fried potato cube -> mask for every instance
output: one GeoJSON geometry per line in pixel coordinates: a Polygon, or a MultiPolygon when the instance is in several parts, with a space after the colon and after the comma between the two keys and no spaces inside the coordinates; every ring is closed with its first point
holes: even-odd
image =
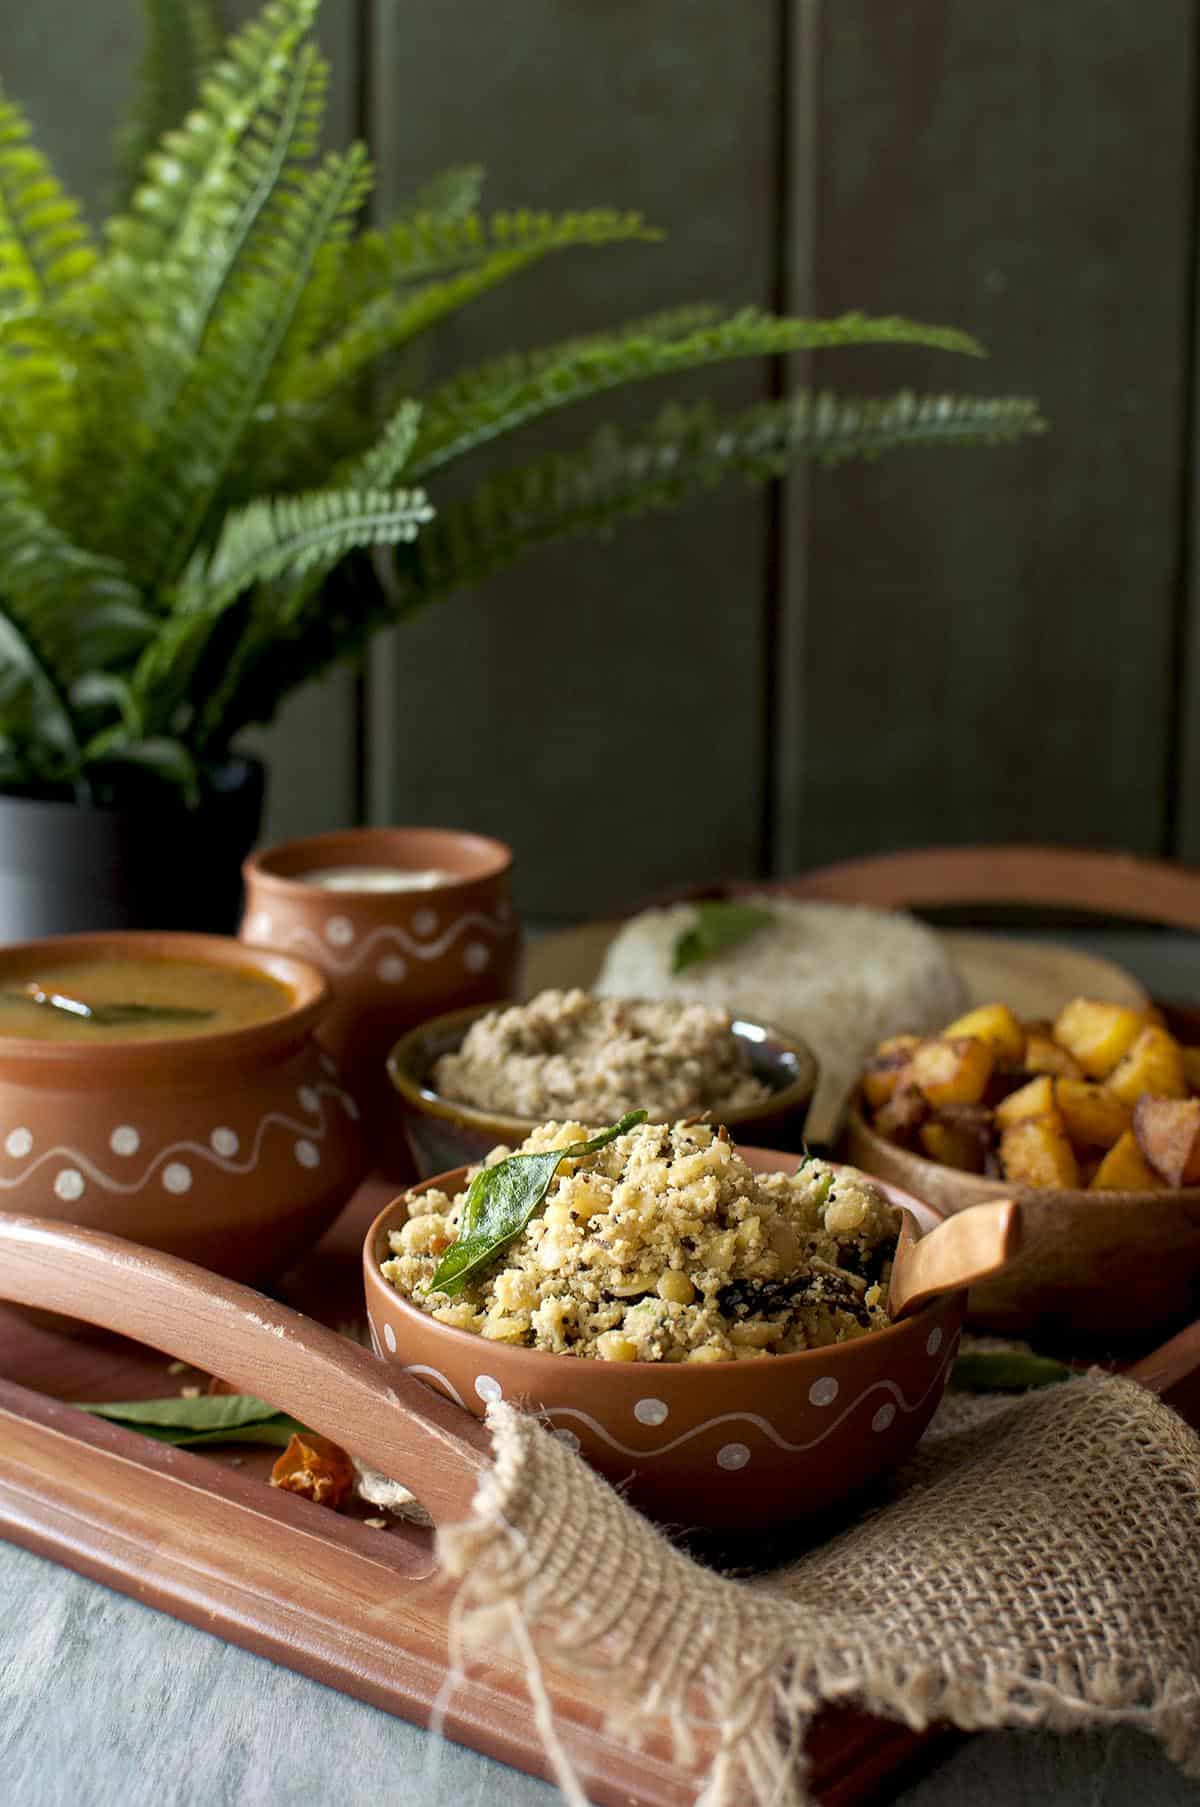
{"type": "Polygon", "coordinates": [[[910,1083],[899,1088],[893,1096],[876,1114],[874,1125],[879,1134],[889,1140],[904,1146],[912,1145],[920,1125],[930,1116],[930,1106],[922,1094],[910,1083]]]}
{"type": "Polygon", "coordinates": [[[1146,1092],[1165,1097],[1184,1098],[1188,1093],[1180,1046],[1167,1031],[1154,1025],[1143,1028],[1128,1052],[1113,1072],[1108,1082],[1111,1091],[1131,1107],[1146,1092]]]}
{"type": "Polygon", "coordinates": [[[1059,1014],[1054,1027],[1054,1038],[1073,1055],[1088,1076],[1101,1079],[1106,1078],[1130,1049],[1145,1026],[1145,1016],[1130,1008],[1101,1001],[1079,997],[1070,1001],[1059,1014]]]}
{"type": "Polygon", "coordinates": [[[1004,1179],[1032,1187],[1075,1188],[1079,1183],[1079,1168],[1075,1153],[1062,1128],[1060,1118],[1053,1116],[1023,1118],[1003,1129],[1000,1140],[1000,1158],[1004,1179]]]}
{"type": "Polygon", "coordinates": [[[1180,1050],[1185,1076],[1189,1089],[1194,1092],[1200,1092],[1200,1047],[1181,1046],[1180,1050]]]}
{"type": "Polygon", "coordinates": [[[1054,1100],[1069,1138],[1076,1149],[1109,1149],[1131,1126],[1130,1107],[1105,1084],[1059,1077],[1054,1082],[1054,1100]]]}
{"type": "Polygon", "coordinates": [[[1148,1163],[1173,1187],[1196,1184],[1200,1179],[1200,1098],[1170,1098],[1143,1094],[1133,1109],[1133,1133],[1138,1147],[1148,1163]]]}
{"type": "Polygon", "coordinates": [[[1021,1025],[1010,1008],[1003,1004],[991,1004],[974,1009],[957,1019],[942,1031],[943,1038],[970,1037],[984,1041],[1000,1056],[1019,1061],[1024,1055],[1026,1037],[1021,1025]]]}
{"type": "Polygon", "coordinates": [[[1053,1118],[1056,1113],[1053,1078],[1047,1074],[1030,1080],[1005,1098],[995,1109],[995,1119],[1003,1129],[1025,1119],[1035,1117],[1053,1118]]]}
{"type": "Polygon", "coordinates": [[[982,1172],[985,1164],[985,1144],[968,1130],[933,1118],[921,1126],[918,1137],[922,1150],[930,1159],[954,1168],[975,1173],[982,1172]]]}
{"type": "Polygon", "coordinates": [[[900,1035],[880,1043],[864,1069],[861,1082],[863,1093],[872,1110],[876,1111],[891,1099],[905,1078],[911,1056],[919,1044],[917,1035],[900,1035]]]}
{"type": "Polygon", "coordinates": [[[1088,1183],[1089,1189],[1100,1190],[1125,1190],[1142,1191],[1162,1188],[1163,1182],[1158,1175],[1146,1162],[1137,1144],[1134,1134],[1131,1129],[1121,1136],[1108,1152],[1088,1183]]]}
{"type": "Polygon", "coordinates": [[[988,1043],[973,1037],[941,1038],[924,1039],[911,1057],[910,1078],[932,1106],[956,1103],[975,1104],[982,1098],[994,1065],[994,1051],[988,1043]]]}
{"type": "Polygon", "coordinates": [[[1083,1070],[1073,1055],[1053,1039],[1052,1034],[1032,1030],[1027,1036],[1025,1048],[1024,1065],[1026,1072],[1033,1074],[1052,1074],[1077,1079],[1083,1079],[1083,1070]]]}

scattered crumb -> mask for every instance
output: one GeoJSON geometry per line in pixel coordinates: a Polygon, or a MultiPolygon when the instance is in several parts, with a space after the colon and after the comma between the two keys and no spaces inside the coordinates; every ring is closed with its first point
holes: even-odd
{"type": "Polygon", "coordinates": [[[198,1399],[201,1395],[201,1388],[197,1385],[184,1386],[180,1390],[180,1397],[187,1399],[198,1399]]]}
{"type": "Polygon", "coordinates": [[[172,1376],[181,1374],[187,1371],[188,1364],[181,1360],[174,1360],[169,1365],[167,1371],[172,1376]]]}
{"type": "Polygon", "coordinates": [[[388,1520],[384,1517],[372,1517],[361,1521],[368,1527],[373,1528],[386,1529],[388,1526],[388,1520]]]}
{"type": "Polygon", "coordinates": [[[243,1467],[245,1459],[241,1455],[230,1458],[230,1466],[236,1468],[243,1467]]]}

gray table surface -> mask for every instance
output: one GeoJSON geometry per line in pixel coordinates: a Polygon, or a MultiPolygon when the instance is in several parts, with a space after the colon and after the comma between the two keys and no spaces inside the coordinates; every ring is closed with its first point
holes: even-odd
{"type": "MultiPolygon", "coordinates": [[[[551,1807],[557,1791],[125,1598],[15,1547],[0,1545],[0,1804],[33,1807],[361,1807],[551,1807]]],[[[907,1807],[1040,1807],[1052,1801],[1066,1807],[1197,1807],[1200,1785],[1186,1781],[1140,1733],[1126,1731],[1068,1738],[1023,1734],[990,1734],[969,1739],[941,1765],[895,1797],[907,1807]]],[[[1121,960],[1160,996],[1200,1000],[1200,942],[1143,934],[1071,935],[1070,940],[1121,960]]]]}

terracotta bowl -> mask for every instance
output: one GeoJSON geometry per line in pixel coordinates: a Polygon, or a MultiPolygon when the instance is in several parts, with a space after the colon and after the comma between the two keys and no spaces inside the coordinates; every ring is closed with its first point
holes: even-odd
{"type": "Polygon", "coordinates": [[[189,934],[100,932],[39,940],[0,948],[0,988],[13,969],[27,975],[32,955],[61,963],[100,956],[172,955],[221,967],[249,968],[289,985],[294,1001],[280,1016],[226,1032],[103,1044],[0,1037],[0,1208],[96,1228],[181,1256],[237,1280],[263,1280],[285,1270],[331,1223],[362,1176],[364,1159],[355,1103],[336,1082],[334,1062],[313,1035],[330,1001],[326,982],[308,962],[246,949],[232,939],[189,934]]]}
{"type": "Polygon", "coordinates": [[[463,831],[417,828],[345,830],[292,841],[253,855],[243,866],[247,900],[239,935],[244,943],[303,955],[322,969],[333,991],[333,1005],[322,1025],[321,1040],[330,1048],[362,1110],[373,1157],[386,1170],[406,1176],[385,1060],[398,1035],[413,1025],[449,1008],[498,1002],[515,994],[521,940],[510,897],[511,850],[497,841],[463,831]],[[302,874],[343,865],[441,869],[453,875],[445,883],[416,892],[328,891],[303,881],[302,874]]]}
{"type": "MultiPolygon", "coordinates": [[[[423,1178],[458,1165],[478,1161],[500,1143],[513,1146],[523,1141],[544,1118],[522,1118],[478,1109],[441,1096],[428,1082],[433,1068],[441,1055],[457,1050],[472,1023],[495,1006],[481,1006],[445,1014],[416,1027],[398,1041],[388,1057],[387,1070],[399,1099],[404,1131],[419,1176],[423,1178]]],[[[754,1070],[773,1090],[767,1102],[723,1113],[723,1120],[739,1141],[764,1144],[787,1152],[803,1153],[805,1124],[817,1077],[817,1063],[806,1043],[749,1019],[735,1018],[732,1032],[748,1049],[754,1070]]]]}
{"type": "Polygon", "coordinates": [[[1119,1347],[1194,1319],[1200,1309],[1200,1188],[1138,1192],[1030,1189],[956,1170],[894,1145],[874,1132],[855,1100],[848,1115],[843,1150],[848,1160],[881,1180],[913,1192],[947,1214],[999,1196],[1018,1199],[1022,1207],[1023,1249],[1004,1273],[970,1291],[970,1321],[974,1327],[1051,1342],[1119,1347]]]}
{"type": "MultiPolygon", "coordinates": [[[[966,1307],[963,1293],[941,1297],[898,1324],[830,1348],[759,1360],[705,1364],[612,1363],[507,1346],[440,1323],[405,1301],[380,1273],[391,1231],[405,1221],[406,1203],[400,1198],[385,1208],[367,1233],[363,1249],[366,1302],[375,1349],[478,1416],[501,1396],[531,1409],[651,1516],[676,1525],[742,1532],[820,1517],[904,1458],[916,1444],[942,1397],[966,1307]]],[[[743,1148],[746,1160],[759,1171],[794,1170],[796,1155],[743,1148]]],[[[930,1229],[940,1215],[892,1187],[882,1188],[930,1229]]],[[[460,1168],[414,1189],[461,1191],[467,1170],[460,1168]]]]}

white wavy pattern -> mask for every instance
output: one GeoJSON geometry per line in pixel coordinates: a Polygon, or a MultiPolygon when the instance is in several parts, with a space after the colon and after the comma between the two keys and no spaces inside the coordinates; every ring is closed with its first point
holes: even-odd
{"type": "MultiPolygon", "coordinates": [[[[615,1451],[638,1460],[656,1459],[713,1430],[726,1425],[751,1425],[779,1448],[789,1453],[802,1453],[816,1448],[834,1434],[846,1419],[877,1393],[887,1393],[904,1415],[913,1415],[925,1405],[936,1388],[942,1385],[957,1352],[958,1337],[954,1337],[946,1358],[918,1399],[909,1404],[898,1384],[890,1379],[878,1380],[852,1400],[817,1436],[805,1442],[793,1443],[782,1436],[767,1418],[755,1413],[725,1413],[706,1420],[678,1436],[653,1448],[636,1448],[618,1440],[593,1416],[576,1408],[562,1407],[542,1407],[536,1415],[550,1425],[557,1419],[575,1419],[586,1425],[589,1431],[615,1451]]],[[[430,1366],[406,1367],[405,1372],[416,1373],[437,1381],[460,1406],[464,1404],[462,1397],[445,1375],[430,1366]]]]}
{"type": "MultiPolygon", "coordinates": [[[[114,1178],[84,1154],[66,1145],[55,1146],[34,1157],[15,1175],[0,1175],[0,1189],[7,1190],[22,1185],[47,1163],[67,1163],[103,1189],[120,1195],[131,1195],[141,1190],[157,1170],[184,1155],[204,1160],[227,1173],[240,1176],[254,1171],[259,1163],[264,1139],[270,1129],[281,1126],[302,1139],[317,1142],[322,1141],[329,1127],[324,1106],[319,1100],[316,1117],[301,1123],[280,1112],[267,1113],[259,1123],[250,1149],[244,1158],[221,1155],[208,1144],[185,1140],[175,1142],[158,1151],[136,1179],[127,1181],[114,1178]]],[[[353,1114],[352,1102],[341,1088],[324,1082],[315,1082],[311,1088],[314,1093],[325,1094],[338,1100],[344,1109],[353,1114]]]]}
{"type": "Polygon", "coordinates": [[[416,940],[399,926],[385,925],[374,929],[364,941],[351,947],[340,956],[332,944],[304,925],[298,925],[281,934],[273,932],[268,944],[290,950],[307,950],[326,968],[341,974],[349,973],[367,962],[379,947],[389,944],[402,949],[408,956],[423,961],[438,959],[464,933],[472,929],[499,939],[506,931],[507,926],[481,914],[471,913],[458,918],[440,936],[425,942],[416,940]]]}
{"type": "Polygon", "coordinates": [[[405,1366],[403,1372],[436,1380],[458,1406],[465,1410],[469,1409],[459,1391],[440,1370],[424,1364],[410,1364],[405,1366]]]}

